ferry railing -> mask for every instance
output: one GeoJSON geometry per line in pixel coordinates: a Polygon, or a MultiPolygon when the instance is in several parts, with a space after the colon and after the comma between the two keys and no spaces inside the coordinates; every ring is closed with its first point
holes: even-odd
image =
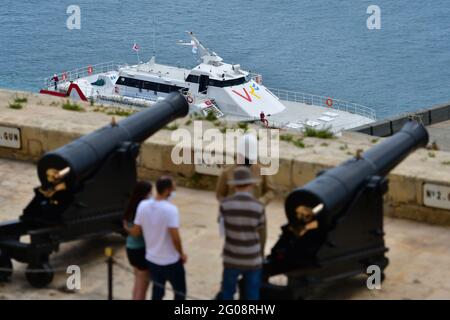
{"type": "Polygon", "coordinates": [[[290,91],[281,89],[273,88],[266,88],[269,90],[281,100],[289,101],[294,102],[303,103],[307,105],[314,105],[347,112],[363,116],[372,120],[376,120],[376,113],[374,109],[363,105],[347,101],[337,99],[333,99],[329,97],[322,96],[310,94],[299,92],[290,91]]]}
{"type": "MultiPolygon", "coordinates": [[[[69,71],[63,72],[57,75],[59,79],[59,82],[72,81],[76,80],[80,78],[101,73],[112,71],[117,71],[121,65],[112,61],[98,64],[90,65],[80,68],[69,71]]],[[[45,88],[50,88],[54,86],[53,76],[45,79],[45,88]]]]}

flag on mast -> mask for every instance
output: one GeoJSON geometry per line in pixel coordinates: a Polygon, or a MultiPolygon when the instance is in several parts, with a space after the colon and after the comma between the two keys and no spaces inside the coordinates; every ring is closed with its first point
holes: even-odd
{"type": "Polygon", "coordinates": [[[139,53],[140,48],[138,44],[135,42],[133,45],[132,50],[136,52],[137,57],[138,61],[138,65],[139,64],[141,63],[139,53]]]}
{"type": "Polygon", "coordinates": [[[191,40],[192,52],[193,54],[197,54],[198,50],[198,48],[193,40],[192,42],[191,40]]]}

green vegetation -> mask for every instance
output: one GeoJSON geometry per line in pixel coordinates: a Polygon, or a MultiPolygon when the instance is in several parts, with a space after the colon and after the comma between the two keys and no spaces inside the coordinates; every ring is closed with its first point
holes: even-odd
{"type": "Polygon", "coordinates": [[[126,117],[131,115],[135,113],[136,112],[132,110],[122,109],[118,109],[114,108],[106,112],[107,115],[124,116],[126,117]]]}
{"type": "Polygon", "coordinates": [[[280,140],[282,141],[291,142],[293,140],[294,136],[291,134],[284,134],[280,135],[280,140]]]}
{"type": "Polygon", "coordinates": [[[377,138],[373,139],[370,141],[374,144],[378,142],[380,140],[377,138]]]}
{"type": "Polygon", "coordinates": [[[296,140],[295,138],[292,142],[295,146],[301,148],[305,148],[305,144],[304,144],[302,139],[298,138],[296,140]]]}
{"type": "Polygon", "coordinates": [[[212,122],[217,120],[217,118],[215,114],[211,111],[209,112],[208,112],[205,118],[205,120],[210,121],[212,122]]]}
{"type": "Polygon", "coordinates": [[[343,151],[348,149],[348,145],[346,144],[342,145],[338,148],[343,151]]]}
{"type": "Polygon", "coordinates": [[[450,161],[442,161],[441,164],[446,165],[450,165],[450,161]]]}
{"type": "Polygon", "coordinates": [[[179,127],[177,123],[173,123],[173,124],[166,125],[164,128],[167,130],[173,131],[178,129],[179,127]]]}
{"type": "Polygon", "coordinates": [[[9,108],[19,110],[23,108],[23,104],[27,103],[28,101],[29,100],[25,97],[20,97],[16,96],[13,102],[10,102],[8,105],[9,108]]]}
{"type": "Polygon", "coordinates": [[[65,103],[63,103],[62,107],[64,110],[73,111],[82,112],[86,111],[82,107],[75,103],[71,103],[68,99],[65,103]]]}
{"type": "Polygon", "coordinates": [[[334,134],[330,131],[330,128],[320,129],[316,129],[308,127],[306,127],[304,131],[304,136],[307,137],[311,137],[323,139],[330,139],[334,138],[334,134]]]}
{"type": "Polygon", "coordinates": [[[248,129],[248,123],[246,122],[240,122],[237,124],[238,128],[239,128],[245,131],[245,132],[248,131],[249,127],[248,129]]]}
{"type": "Polygon", "coordinates": [[[28,101],[26,97],[16,97],[14,101],[15,103],[24,104],[22,103],[27,103],[28,101]]]}
{"type": "Polygon", "coordinates": [[[188,126],[192,124],[192,120],[190,119],[188,119],[185,123],[186,126],[188,126]]]}
{"type": "Polygon", "coordinates": [[[428,152],[428,156],[431,158],[435,158],[435,153],[433,152],[428,152]]]}
{"type": "Polygon", "coordinates": [[[295,135],[289,134],[284,134],[280,135],[280,140],[283,141],[290,143],[297,147],[301,148],[305,148],[305,145],[302,138],[298,137],[293,136],[295,135]]]}
{"type": "Polygon", "coordinates": [[[186,185],[187,187],[196,188],[194,187],[199,187],[201,182],[201,175],[196,172],[193,175],[188,178],[187,177],[186,185]]]}
{"type": "Polygon", "coordinates": [[[204,120],[204,116],[203,116],[197,112],[194,112],[190,114],[189,117],[194,120],[204,120]]]}
{"type": "Polygon", "coordinates": [[[8,106],[9,108],[18,110],[23,108],[23,105],[21,103],[11,102],[13,103],[9,103],[8,106]]]}
{"type": "Polygon", "coordinates": [[[329,146],[329,144],[324,142],[323,144],[322,142],[320,146],[325,147],[329,146]]]}

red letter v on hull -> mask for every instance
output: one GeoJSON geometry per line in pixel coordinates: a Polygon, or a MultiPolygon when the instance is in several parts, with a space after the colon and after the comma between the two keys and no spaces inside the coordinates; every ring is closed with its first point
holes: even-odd
{"type": "Polygon", "coordinates": [[[252,102],[252,100],[249,94],[246,89],[247,88],[243,88],[244,92],[245,92],[245,96],[235,90],[232,90],[233,92],[241,97],[246,100],[250,102],[252,102]]]}

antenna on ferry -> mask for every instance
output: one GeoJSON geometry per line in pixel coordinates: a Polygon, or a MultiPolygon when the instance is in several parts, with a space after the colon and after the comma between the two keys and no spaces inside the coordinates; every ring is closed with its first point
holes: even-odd
{"type": "Polygon", "coordinates": [[[155,45],[156,41],[156,24],[154,18],[153,21],[153,58],[155,57],[156,53],[156,49],[155,45]]]}
{"type": "Polygon", "coordinates": [[[202,44],[194,34],[194,33],[190,31],[186,31],[187,34],[191,37],[191,41],[189,42],[184,42],[180,40],[178,43],[179,45],[192,46],[192,50],[194,54],[198,52],[200,56],[204,63],[219,62],[221,62],[223,59],[214,52],[210,52],[210,50],[202,44]]]}

